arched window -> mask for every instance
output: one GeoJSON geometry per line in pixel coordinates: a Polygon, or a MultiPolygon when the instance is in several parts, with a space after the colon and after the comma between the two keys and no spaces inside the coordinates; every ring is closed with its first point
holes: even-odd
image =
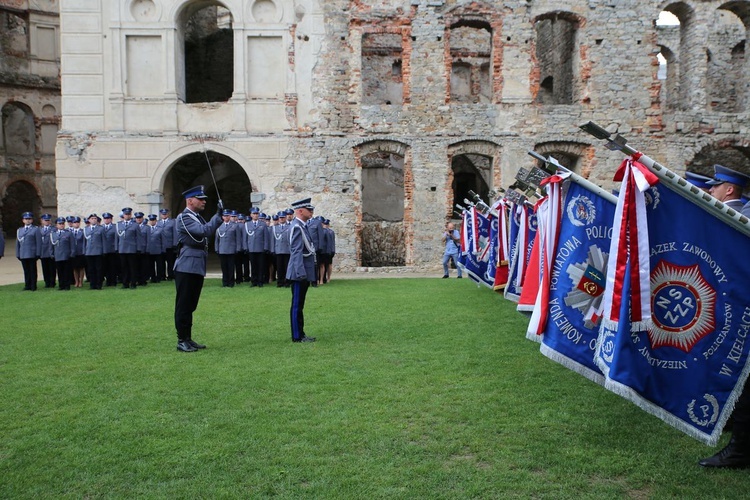
{"type": "Polygon", "coordinates": [[[711,57],[707,58],[706,93],[708,108],[715,111],[726,112],[737,112],[741,110],[742,92],[747,78],[744,73],[745,63],[745,42],[746,30],[741,19],[733,13],[726,10],[717,10],[714,14],[714,21],[708,35],[709,52],[711,57]]]}
{"type": "Polygon", "coordinates": [[[182,85],[181,96],[186,103],[215,102],[224,102],[231,98],[234,88],[234,43],[232,27],[233,19],[230,11],[219,2],[195,2],[185,7],[180,17],[178,33],[178,43],[182,44],[181,61],[182,79],[178,78],[182,85]]]}
{"type": "Polygon", "coordinates": [[[403,86],[402,63],[403,51],[401,33],[363,33],[361,45],[362,59],[361,63],[362,91],[362,103],[368,105],[401,105],[403,101],[403,86]]]}
{"type": "Polygon", "coordinates": [[[359,260],[361,266],[369,267],[402,266],[411,264],[411,248],[413,244],[413,227],[411,223],[411,204],[406,195],[413,192],[409,147],[401,142],[378,140],[362,144],[355,149],[355,161],[360,170],[361,216],[357,235],[359,260]]]}
{"type": "Polygon", "coordinates": [[[577,34],[579,22],[575,15],[566,13],[551,13],[539,17],[534,24],[536,39],[536,56],[539,74],[539,88],[536,95],[536,102],[542,104],[571,104],[575,101],[577,92],[576,84],[577,64],[577,34]]]}
{"type": "Polygon", "coordinates": [[[26,106],[20,103],[11,102],[2,107],[2,144],[7,155],[32,156],[36,153],[36,133],[34,117],[30,109],[26,106]]]}
{"type": "Polygon", "coordinates": [[[492,92],[491,74],[489,70],[492,53],[492,32],[489,22],[462,19],[450,28],[450,47],[451,65],[450,96],[451,102],[468,103],[491,102],[492,92]]]}

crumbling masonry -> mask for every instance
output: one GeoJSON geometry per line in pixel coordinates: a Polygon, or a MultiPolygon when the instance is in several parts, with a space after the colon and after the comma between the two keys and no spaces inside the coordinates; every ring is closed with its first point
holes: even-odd
{"type": "Polygon", "coordinates": [[[528,149],[552,155],[575,171],[608,188],[621,158],[578,130],[579,124],[592,120],[626,136],[632,143],[674,170],[708,172],[715,161],[750,172],[748,121],[749,72],[744,52],[750,18],[750,2],[609,0],[466,2],[426,0],[398,1],[286,0],[66,0],[61,7],[62,89],[62,129],[56,147],[58,208],[61,213],[86,213],[130,206],[152,213],[161,205],[180,210],[179,191],[192,184],[204,183],[214,192],[205,157],[211,162],[226,206],[246,212],[251,204],[272,212],[311,194],[318,213],[332,219],[337,235],[337,264],[346,270],[369,266],[431,268],[438,263],[440,229],[469,189],[486,196],[490,190],[509,185],[517,168],[531,165],[528,149]],[[662,10],[676,15],[680,25],[656,27],[662,10]]]}

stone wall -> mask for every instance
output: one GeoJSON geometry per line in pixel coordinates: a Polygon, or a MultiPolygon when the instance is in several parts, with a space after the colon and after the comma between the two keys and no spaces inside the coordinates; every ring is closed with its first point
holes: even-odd
{"type": "Polygon", "coordinates": [[[457,176],[475,171],[489,190],[510,184],[517,169],[533,164],[527,150],[560,155],[562,162],[607,189],[623,155],[608,151],[577,127],[589,119],[626,136],[633,145],[679,173],[686,169],[705,170],[717,160],[748,171],[748,75],[744,54],[742,21],[750,1],[729,2],[725,11],[719,1],[664,2],[636,0],[511,1],[500,4],[469,1],[228,0],[221,3],[231,12],[234,78],[232,95],[227,102],[184,103],[185,74],[181,19],[209,2],[178,0],[68,0],[62,7],[63,130],[57,144],[57,183],[59,208],[65,212],[116,211],[127,205],[150,211],[161,205],[175,206],[176,185],[166,189],[165,180],[185,156],[206,150],[232,159],[243,170],[262,208],[270,213],[301,197],[312,196],[316,212],[330,219],[337,234],[337,267],[348,270],[381,264],[430,269],[439,265],[441,229],[452,212],[457,176]],[[403,221],[368,221],[367,158],[369,154],[403,157],[403,178],[381,177],[381,203],[403,206],[403,221]],[[128,39],[147,42],[139,58],[154,61],[151,73],[129,62],[128,39]],[[660,29],[654,25],[661,9],[671,10],[683,21],[678,28],[660,29]],[[657,53],[672,50],[673,63],[665,81],[658,77],[657,53]],[[731,74],[736,82],[711,86],[722,74],[731,74]],[[131,87],[149,92],[128,93],[131,87]]]}
{"type": "Polygon", "coordinates": [[[13,0],[0,3],[0,227],[9,235],[22,224],[21,213],[32,210],[37,217],[45,212],[55,212],[57,204],[55,152],[56,136],[60,120],[59,37],[59,18],[57,2],[53,0],[13,0]]]}

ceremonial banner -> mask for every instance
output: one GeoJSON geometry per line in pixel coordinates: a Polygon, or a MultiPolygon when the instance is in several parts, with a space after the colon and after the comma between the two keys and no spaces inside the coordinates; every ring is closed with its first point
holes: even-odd
{"type": "Polygon", "coordinates": [[[509,271],[509,246],[508,223],[508,205],[504,200],[500,200],[494,204],[493,209],[498,215],[491,219],[491,229],[495,229],[496,235],[491,233],[491,237],[496,247],[492,251],[495,264],[491,260],[488,266],[488,279],[491,266],[495,270],[492,272],[493,288],[496,291],[502,290],[507,286],[509,271]]]}
{"type": "Polygon", "coordinates": [[[548,194],[546,200],[537,211],[539,224],[539,253],[540,279],[532,313],[527,330],[527,338],[538,342],[548,316],[550,281],[552,269],[552,263],[556,250],[559,237],[560,223],[562,215],[562,187],[564,180],[564,175],[555,175],[545,179],[542,184],[546,184],[548,194]]]}
{"type": "Polygon", "coordinates": [[[530,259],[538,227],[536,215],[532,207],[522,204],[518,205],[514,204],[509,207],[509,245],[511,258],[507,285],[504,292],[505,298],[518,303],[522,290],[522,286],[528,263],[530,259]]]}
{"type": "MultiPolygon", "coordinates": [[[[713,208],[678,192],[666,181],[645,190],[643,207],[633,208],[631,222],[618,229],[615,224],[609,260],[605,306],[605,318],[600,329],[595,360],[606,377],[605,386],[687,434],[709,445],[715,445],[747,378],[750,323],[750,269],[747,263],[750,252],[750,237],[716,217],[713,208]],[[613,251],[629,247],[627,259],[616,259],[613,251]],[[646,304],[642,303],[643,273],[646,280],[646,304]],[[647,238],[633,230],[642,231],[641,222],[647,226],[647,238]],[[646,255],[646,265],[634,256],[638,253],[646,255]],[[646,249],[638,248],[645,240],[649,243],[646,249]],[[610,290],[610,279],[618,286],[610,290]],[[632,272],[635,265],[641,269],[639,273],[632,272]],[[642,313],[649,310],[649,318],[642,313]]],[[[621,191],[617,210],[630,189],[632,202],[635,191],[632,185],[621,191]]]]}
{"type": "Polygon", "coordinates": [[[463,265],[467,274],[472,280],[476,282],[492,288],[495,279],[489,281],[486,274],[490,252],[490,220],[473,206],[467,213],[468,222],[467,240],[468,238],[469,246],[463,265]]]}
{"type": "Polygon", "coordinates": [[[604,384],[604,378],[593,360],[601,317],[601,305],[604,291],[608,256],[616,204],[610,199],[606,199],[577,182],[567,182],[558,242],[551,270],[548,305],[548,319],[543,331],[540,350],[547,357],[600,384],[604,384]]]}

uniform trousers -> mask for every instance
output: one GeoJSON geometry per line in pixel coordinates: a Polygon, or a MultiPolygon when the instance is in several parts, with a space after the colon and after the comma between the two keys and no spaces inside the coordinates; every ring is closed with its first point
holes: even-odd
{"type": "Polygon", "coordinates": [[[86,270],[91,289],[101,289],[103,281],[103,255],[86,255],[86,270]]]}
{"type": "MultiPolygon", "coordinates": [[[[166,279],[170,280],[174,279],[174,268],[176,256],[175,248],[167,248],[165,253],[166,265],[166,279]]],[[[161,275],[160,278],[164,278],[161,275]]]]}
{"type": "Polygon", "coordinates": [[[120,254],[120,259],[123,288],[136,288],[138,273],[139,256],[134,253],[129,253],[127,254],[120,254]]]}
{"type": "Polygon", "coordinates": [[[177,332],[178,342],[186,341],[191,339],[193,319],[193,313],[197,307],[201,293],[205,276],[198,274],[175,271],[175,284],[176,288],[175,309],[175,327],[177,332]]]}
{"type": "Polygon", "coordinates": [[[164,272],[165,255],[161,253],[157,254],[148,254],[149,263],[149,267],[148,274],[147,278],[151,279],[151,283],[157,283],[161,282],[163,278],[159,275],[164,272]]]}
{"type": "Polygon", "coordinates": [[[290,254],[276,254],[276,260],[277,286],[280,287],[287,285],[286,276],[290,254]]]}
{"type": "Polygon", "coordinates": [[[21,260],[20,258],[24,274],[24,279],[25,285],[24,290],[36,290],[37,288],[38,273],[37,268],[37,258],[25,258],[21,260]]]}
{"type": "Polygon", "coordinates": [[[73,280],[73,275],[72,260],[62,260],[60,261],[56,261],[56,267],[59,286],[59,290],[70,290],[71,284],[73,280]]]}
{"type": "Polygon", "coordinates": [[[235,254],[235,283],[239,284],[243,282],[244,274],[244,270],[245,262],[247,255],[245,252],[240,251],[235,254]]]}
{"type": "Polygon", "coordinates": [[[43,277],[45,283],[45,287],[49,288],[53,288],[55,285],[55,278],[56,268],[54,258],[51,257],[47,258],[41,258],[41,265],[43,277]]]}
{"type": "Polygon", "coordinates": [[[291,283],[292,299],[290,311],[291,334],[293,341],[299,341],[305,337],[304,328],[304,308],[306,296],[310,283],[309,281],[299,281],[293,280],[291,283]]]}
{"type": "Polygon", "coordinates": [[[262,252],[249,252],[250,262],[250,269],[251,275],[250,280],[253,285],[258,286],[263,284],[264,273],[265,265],[265,254],[262,252]]]}
{"type": "Polygon", "coordinates": [[[118,269],[118,265],[119,257],[117,253],[107,253],[103,255],[103,274],[106,279],[107,286],[116,286],[117,282],[118,269]]]}
{"type": "Polygon", "coordinates": [[[234,286],[235,277],[235,254],[219,254],[219,258],[222,272],[222,286],[226,287],[230,287],[234,286]]]}

